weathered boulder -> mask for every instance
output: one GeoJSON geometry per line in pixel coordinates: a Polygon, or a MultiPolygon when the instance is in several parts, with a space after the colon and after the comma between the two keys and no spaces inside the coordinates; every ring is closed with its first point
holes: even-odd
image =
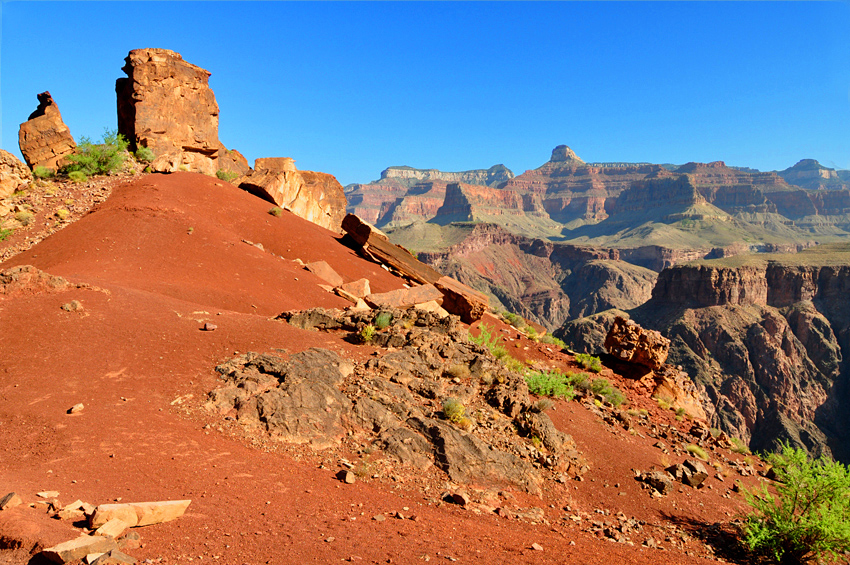
{"type": "Polygon", "coordinates": [[[343,278],[325,261],[317,261],[305,264],[304,268],[312,273],[332,286],[337,287],[343,285],[343,278]]]}
{"type": "Polygon", "coordinates": [[[19,134],[19,146],[26,161],[30,168],[40,166],[56,170],[64,164],[63,158],[72,153],[77,146],[68,127],[64,124],[59,109],[49,92],[46,91],[37,95],[39,102],[37,109],[29,116],[28,120],[20,125],[19,134]]]}
{"type": "Polygon", "coordinates": [[[90,536],[84,535],[77,538],[43,550],[42,555],[51,561],[62,564],[81,559],[89,554],[96,553],[105,553],[117,548],[116,542],[111,538],[103,536],[90,536]]]}
{"type": "Polygon", "coordinates": [[[32,179],[32,175],[28,167],[13,155],[5,150],[0,149],[0,199],[5,198],[29,183],[32,179]]]}
{"type": "Polygon", "coordinates": [[[653,471],[642,474],[637,478],[662,495],[665,495],[673,491],[673,483],[668,474],[661,471],[653,471]]]}
{"type": "Polygon", "coordinates": [[[378,308],[385,307],[402,309],[411,307],[415,305],[432,301],[442,302],[443,298],[443,294],[433,285],[427,284],[407,288],[399,289],[382,293],[371,294],[365,297],[366,304],[374,308],[378,308]]]}
{"type": "Polygon", "coordinates": [[[614,321],[607,335],[604,346],[610,354],[624,361],[640,364],[650,369],[658,369],[663,366],[667,358],[670,342],[657,331],[651,330],[645,330],[632,320],[627,320],[618,316],[614,321]]]}
{"type": "Polygon", "coordinates": [[[182,516],[192,500],[175,500],[166,501],[135,503],[107,504],[99,505],[89,519],[90,528],[99,528],[111,520],[118,519],[124,522],[129,527],[145,526],[170,521],[182,516]]]}
{"type": "Polygon", "coordinates": [[[122,69],[128,76],[116,80],[118,131],[129,140],[133,149],[141,145],[149,148],[156,157],[150,167],[159,173],[186,170],[213,175],[220,170],[242,175],[250,169],[246,159],[236,151],[228,151],[218,139],[218,124],[219,108],[208,83],[210,72],[183,60],[181,54],[165,49],[148,48],[131,50],[122,69]]]}
{"type": "Polygon", "coordinates": [[[489,300],[486,295],[473,289],[451,277],[443,276],[433,284],[443,295],[443,307],[448,311],[459,316],[463,322],[471,324],[480,319],[489,308],[489,300]]]}
{"type": "Polygon", "coordinates": [[[292,158],[262,158],[255,160],[255,169],[236,181],[239,187],[290,211],[300,217],[333,231],[340,232],[347,202],[342,185],[331,174],[309,171],[297,171],[292,158]]]}

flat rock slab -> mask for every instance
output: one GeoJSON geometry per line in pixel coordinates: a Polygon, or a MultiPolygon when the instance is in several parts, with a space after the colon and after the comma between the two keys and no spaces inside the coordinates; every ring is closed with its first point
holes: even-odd
{"type": "Polygon", "coordinates": [[[333,287],[338,287],[344,284],[343,278],[325,261],[315,261],[317,262],[306,263],[305,268],[329,284],[333,287]]]}
{"type": "Polygon", "coordinates": [[[127,523],[122,520],[117,518],[113,518],[108,521],[97,529],[93,534],[113,538],[117,538],[126,531],[128,527],[127,523]]]}
{"type": "Polygon", "coordinates": [[[1,499],[0,500],[0,510],[4,510],[18,506],[22,504],[22,499],[18,494],[14,492],[10,492],[1,499]]]}
{"type": "Polygon", "coordinates": [[[341,289],[351,295],[358,298],[364,298],[370,294],[371,294],[370,283],[369,279],[365,278],[362,278],[355,281],[341,285],[341,289]]]}
{"type": "Polygon", "coordinates": [[[51,561],[62,564],[81,559],[89,554],[96,553],[105,553],[117,548],[117,544],[113,539],[102,536],[88,536],[84,535],[75,539],[61,543],[57,545],[43,550],[42,554],[51,561]]]}
{"type": "Polygon", "coordinates": [[[443,276],[434,283],[436,288],[445,296],[441,306],[451,313],[460,316],[463,322],[470,324],[480,319],[489,308],[489,298],[481,292],[475,290],[451,277],[443,276]]]}
{"type": "Polygon", "coordinates": [[[175,501],[167,501],[119,504],[106,504],[98,506],[90,519],[90,527],[99,528],[112,519],[118,519],[126,523],[128,527],[135,527],[156,524],[173,520],[183,515],[192,500],[179,500],[175,501]]]}
{"type": "Polygon", "coordinates": [[[432,301],[441,301],[444,295],[433,285],[427,284],[406,289],[400,289],[383,293],[371,294],[365,298],[366,303],[374,308],[386,307],[404,309],[420,304],[432,301]]]}
{"type": "Polygon", "coordinates": [[[92,562],[92,565],[131,565],[137,563],[137,560],[133,557],[124,553],[117,549],[114,549],[100,556],[92,562]]]}

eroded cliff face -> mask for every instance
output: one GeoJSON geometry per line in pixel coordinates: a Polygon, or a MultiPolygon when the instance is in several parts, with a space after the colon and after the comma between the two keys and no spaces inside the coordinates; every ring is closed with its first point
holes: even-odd
{"type": "MultiPolygon", "coordinates": [[[[772,255],[677,266],[661,272],[650,301],[628,313],[640,324],[659,330],[671,340],[670,363],[682,365],[695,381],[706,387],[714,406],[713,425],[747,441],[752,449],[771,450],[785,439],[816,454],[831,453],[846,462],[850,457],[848,369],[844,360],[850,350],[850,245],[821,246],[790,256],[772,255]]],[[[558,332],[566,341],[574,341],[579,349],[598,350],[599,332],[611,319],[599,316],[569,323],[558,332]]]]}
{"type": "Polygon", "coordinates": [[[619,260],[618,250],[556,243],[515,235],[494,224],[478,224],[470,234],[460,242],[438,253],[420,253],[419,257],[439,270],[492,297],[496,305],[541,324],[551,330],[570,318],[591,314],[614,307],[633,308],[648,299],[656,273],[619,260]]]}
{"type": "Polygon", "coordinates": [[[417,184],[422,181],[442,181],[448,183],[463,183],[472,185],[495,186],[514,178],[514,174],[506,166],[499,164],[487,169],[482,169],[458,172],[447,172],[434,169],[418,169],[410,167],[390,167],[381,172],[381,180],[396,180],[412,184],[417,184]]]}
{"type": "Polygon", "coordinates": [[[825,167],[816,160],[812,159],[802,159],[793,166],[777,173],[790,184],[811,190],[843,190],[850,189],[850,183],[841,177],[835,169],[825,167]]]}

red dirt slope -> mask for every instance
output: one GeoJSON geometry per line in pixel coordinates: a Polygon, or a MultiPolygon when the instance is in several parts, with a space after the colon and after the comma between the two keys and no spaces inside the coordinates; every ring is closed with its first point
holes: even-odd
{"type": "MultiPolygon", "coordinates": [[[[664,551],[604,541],[574,525],[568,516],[577,510],[591,512],[603,506],[616,514],[617,493],[602,491],[612,468],[625,473],[628,450],[636,450],[641,465],[654,459],[647,439],[611,433],[579,405],[559,403],[553,418],[574,436],[594,466],[584,482],[558,486],[542,500],[516,495],[519,504],[544,508],[548,526],[434,503],[435,496],[386,479],[343,484],[333,477],[339,468],[304,450],[250,447],[251,438],[241,439],[235,425],[194,409],[218,382],[212,367],[240,351],[296,352],[312,346],[328,347],[360,361],[373,350],[348,344],[335,335],[299,330],[270,318],[284,310],[316,306],[346,307],[348,303],[316,286],[322,282],[292,260],[325,260],[348,281],[367,276],[376,293],[401,287],[401,281],[340,244],[337,235],[286,213],[281,219],[267,213],[269,204],[226,183],[197,174],[150,175],[115,187],[111,197],[90,214],[0,266],[0,270],[24,263],[93,287],[0,297],[0,495],[15,490],[30,504],[39,490],[57,490],[63,504],[79,498],[94,504],[192,498],[187,515],[174,522],[140,529],[143,547],[129,551],[137,558],[154,562],[283,563],[415,563],[433,560],[466,563],[703,563],[708,561],[683,552],[707,553],[699,543],[665,544],[664,551]],[[77,299],[84,309],[68,312],[60,306],[77,299]],[[406,517],[375,521],[373,516],[396,512],[406,517]],[[205,321],[218,325],[214,332],[200,331],[205,321]],[[78,414],[66,413],[77,402],[86,405],[78,414]],[[242,241],[262,243],[263,251],[242,241]]],[[[67,525],[25,506],[0,513],[0,549],[22,545],[18,551],[0,551],[0,563],[28,562],[28,548],[66,534],[67,525]]],[[[656,507],[630,477],[620,477],[630,515],[662,522],[664,512],[678,513],[696,520],[702,511],[686,492],[656,507]]],[[[705,495],[707,524],[726,516],[720,492],[705,495]]]]}

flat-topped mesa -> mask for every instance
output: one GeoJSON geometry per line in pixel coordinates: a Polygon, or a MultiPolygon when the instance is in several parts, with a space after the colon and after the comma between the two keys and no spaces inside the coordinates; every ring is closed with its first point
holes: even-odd
{"type": "Polygon", "coordinates": [[[28,120],[20,125],[19,134],[19,147],[28,166],[33,169],[38,166],[56,170],[64,164],[64,158],[75,150],[76,144],[68,128],[64,123],[57,105],[49,92],[46,91],[37,95],[39,104],[36,110],[29,116],[28,120]]]}
{"type": "Polygon", "coordinates": [[[227,150],[218,137],[219,108],[214,95],[208,84],[210,72],[183,60],[180,54],[167,49],[147,48],[129,51],[123,71],[129,76],[116,80],[118,131],[130,141],[132,150],[142,145],[152,150],[156,158],[150,167],[157,172],[171,172],[182,170],[213,174],[220,170],[243,174],[249,170],[247,160],[236,151],[227,150]]]}
{"type": "Polygon", "coordinates": [[[406,166],[397,166],[389,167],[381,172],[381,180],[398,180],[408,185],[411,181],[419,182],[426,181],[460,182],[467,184],[490,186],[496,186],[515,177],[513,172],[503,165],[499,164],[487,169],[480,169],[457,172],[446,172],[435,169],[418,169],[406,166]]]}
{"type": "Polygon", "coordinates": [[[812,159],[803,159],[793,166],[777,173],[790,184],[811,190],[840,190],[850,188],[850,182],[841,178],[836,170],[822,165],[816,160],[812,159]]]}
{"type": "Polygon", "coordinates": [[[558,163],[565,162],[577,164],[582,164],[585,162],[580,158],[579,158],[575,152],[566,145],[559,145],[553,149],[550,162],[556,162],[558,163]]]}

